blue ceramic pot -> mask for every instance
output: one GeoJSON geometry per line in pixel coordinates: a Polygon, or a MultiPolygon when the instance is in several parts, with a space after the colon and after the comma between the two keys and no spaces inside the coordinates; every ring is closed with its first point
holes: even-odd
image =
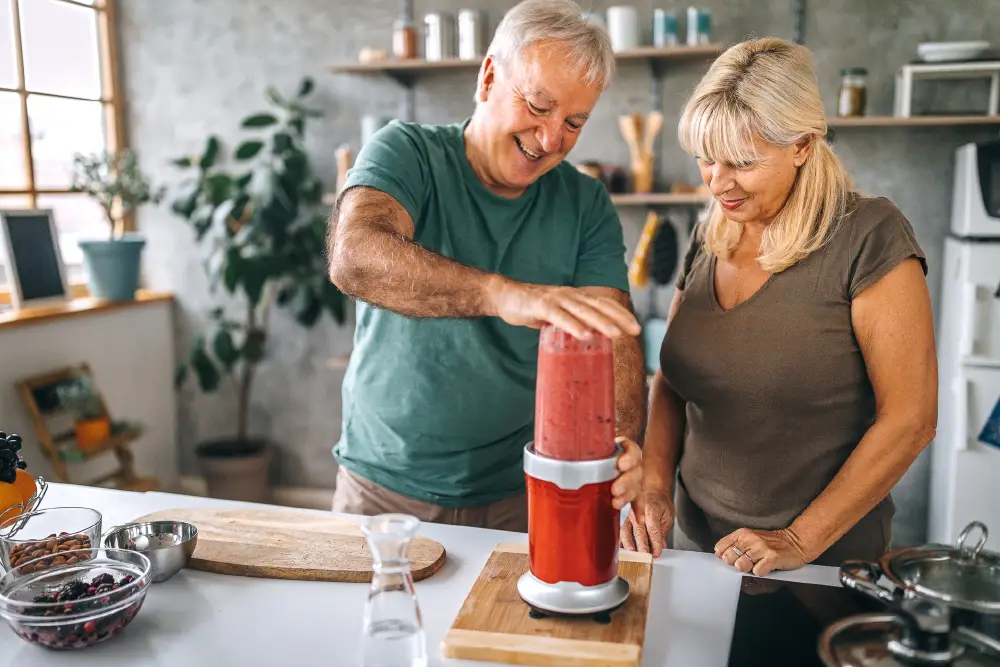
{"type": "Polygon", "coordinates": [[[83,254],[85,271],[88,278],[88,287],[93,297],[115,301],[133,300],[140,283],[141,254],[146,242],[142,236],[135,234],[125,234],[120,240],[88,240],[78,242],[83,254]]]}

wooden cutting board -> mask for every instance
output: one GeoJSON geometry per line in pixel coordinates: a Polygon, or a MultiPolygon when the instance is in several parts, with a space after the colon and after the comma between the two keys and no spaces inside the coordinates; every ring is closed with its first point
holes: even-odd
{"type": "MultiPolygon", "coordinates": [[[[136,522],[167,520],[189,522],[198,528],[198,542],[188,568],[215,573],[266,578],[359,583],[370,582],[372,577],[372,557],[358,522],[334,516],[324,516],[291,510],[219,509],[199,508],[160,511],[138,518],[136,522]]],[[[414,581],[419,581],[437,572],[444,563],[445,549],[438,542],[418,536],[410,545],[408,552],[414,581]]]]}
{"type": "Polygon", "coordinates": [[[441,650],[444,657],[544,667],[640,667],[652,573],[652,555],[621,551],[619,555],[619,573],[630,585],[629,597],[623,606],[611,614],[611,624],[602,625],[589,618],[529,618],[527,605],[520,599],[516,588],[517,580],[529,568],[528,545],[523,543],[501,543],[495,548],[473,586],[451,627],[442,641],[441,650]]]}

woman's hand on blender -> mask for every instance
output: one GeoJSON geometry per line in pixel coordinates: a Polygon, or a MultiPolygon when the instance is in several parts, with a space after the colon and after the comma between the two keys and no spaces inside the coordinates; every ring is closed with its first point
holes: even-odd
{"type": "Polygon", "coordinates": [[[643,476],[641,448],[634,442],[626,437],[621,436],[616,438],[615,442],[622,445],[624,451],[617,461],[619,475],[612,486],[612,503],[614,508],[619,510],[636,499],[641,489],[643,476]]]}
{"type": "Polygon", "coordinates": [[[620,540],[622,548],[628,551],[649,552],[655,557],[659,557],[666,545],[666,538],[672,527],[675,514],[674,506],[667,489],[644,487],[632,504],[628,517],[620,529],[620,540]]]}

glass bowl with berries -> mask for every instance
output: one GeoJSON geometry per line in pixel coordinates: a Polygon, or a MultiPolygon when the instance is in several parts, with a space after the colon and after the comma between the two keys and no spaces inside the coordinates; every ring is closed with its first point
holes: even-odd
{"type": "Polygon", "coordinates": [[[72,551],[76,563],[34,570],[33,560],[7,573],[0,581],[0,613],[16,634],[26,641],[54,649],[74,649],[85,648],[116,636],[130,624],[142,607],[150,583],[152,564],[143,553],[127,550],[97,548],[72,551]],[[26,574],[21,568],[31,568],[26,574]]]}
{"type": "Polygon", "coordinates": [[[67,564],[75,564],[78,557],[68,552],[83,549],[93,549],[101,546],[102,528],[102,514],[95,509],[81,507],[54,507],[21,514],[0,523],[0,563],[7,572],[16,569],[25,574],[33,572],[27,565],[31,561],[35,561],[30,565],[36,570],[67,564]]]}

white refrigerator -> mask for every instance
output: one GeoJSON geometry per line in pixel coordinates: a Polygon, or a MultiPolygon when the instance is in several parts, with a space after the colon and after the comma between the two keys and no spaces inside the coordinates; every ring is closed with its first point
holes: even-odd
{"type": "Polygon", "coordinates": [[[1000,140],[962,146],[957,150],[950,232],[945,242],[941,299],[937,335],[939,374],[939,413],[937,435],[932,445],[929,526],[929,541],[954,545],[960,533],[972,520],[981,521],[994,533],[989,542],[995,550],[1000,534],[1000,387],[1000,140]]]}

